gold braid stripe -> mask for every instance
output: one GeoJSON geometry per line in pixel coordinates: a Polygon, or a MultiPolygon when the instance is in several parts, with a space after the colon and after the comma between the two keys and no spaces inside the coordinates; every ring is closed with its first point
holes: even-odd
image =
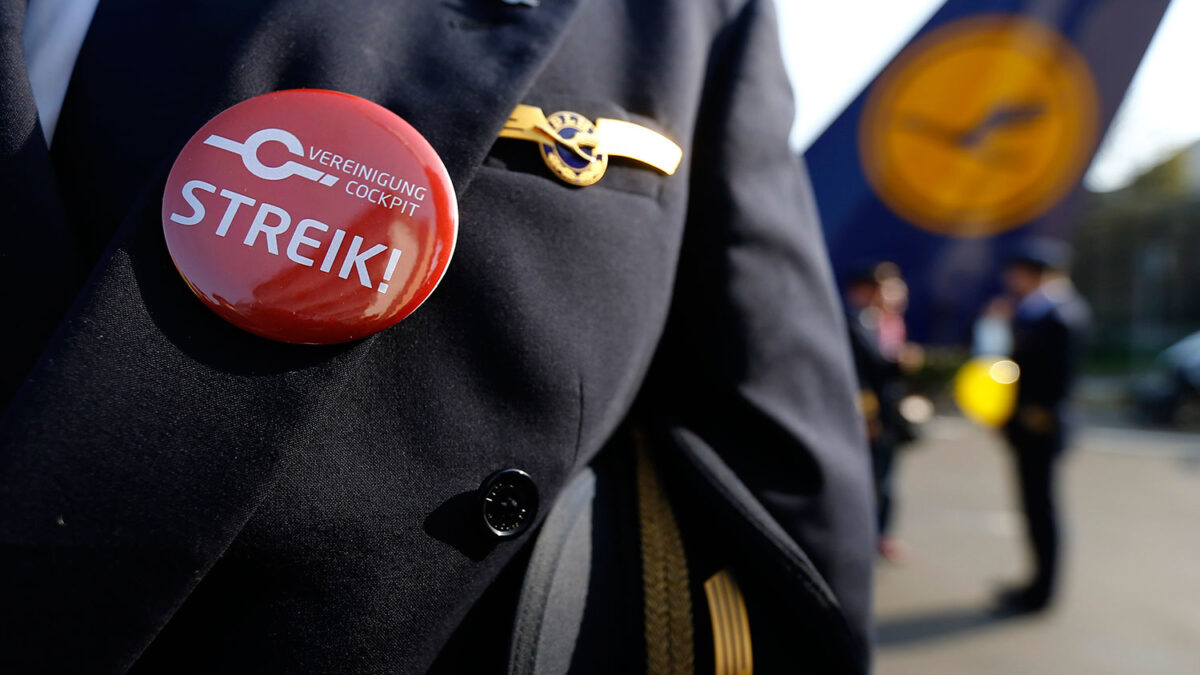
{"type": "Polygon", "coordinates": [[[714,675],[752,675],[753,669],[752,650],[747,609],[740,589],[731,573],[726,570],[721,570],[706,581],[704,585],[713,629],[714,651],[714,675]]]}
{"type": "Polygon", "coordinates": [[[662,485],[648,456],[642,437],[638,433],[635,437],[637,448],[637,480],[644,597],[644,624],[647,660],[646,672],[652,675],[691,675],[694,670],[694,648],[691,600],[687,564],[681,536],[662,485]]]}

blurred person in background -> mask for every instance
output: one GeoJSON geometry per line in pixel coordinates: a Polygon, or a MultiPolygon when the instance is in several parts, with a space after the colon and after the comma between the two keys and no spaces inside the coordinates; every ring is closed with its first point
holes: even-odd
{"type": "Polygon", "coordinates": [[[1013,316],[1013,303],[1010,297],[1002,296],[991,299],[973,326],[971,352],[973,356],[1009,356],[1012,350],[1012,337],[1011,324],[1013,316]]]}
{"type": "Polygon", "coordinates": [[[889,562],[902,562],[906,553],[905,545],[890,532],[894,502],[893,479],[896,450],[914,438],[912,427],[901,413],[901,403],[907,391],[905,375],[920,365],[920,348],[907,342],[907,331],[903,313],[907,306],[908,291],[899,269],[894,263],[885,262],[863,268],[847,280],[844,292],[850,338],[860,390],[860,404],[866,423],[871,452],[877,508],[878,553],[889,562]]]}
{"type": "Polygon", "coordinates": [[[1090,321],[1090,310],[1065,273],[1069,263],[1070,249],[1064,242],[1037,238],[1028,242],[1007,264],[1003,279],[1016,304],[1012,320],[1012,359],[1020,369],[1015,410],[1003,431],[1014,452],[1021,499],[1034,560],[1034,575],[1027,584],[1002,591],[999,597],[999,609],[1007,613],[1039,612],[1051,603],[1056,585],[1060,546],[1060,534],[1054,496],[1057,461],[1068,441],[1067,404],[1086,327],[1090,321]]]}

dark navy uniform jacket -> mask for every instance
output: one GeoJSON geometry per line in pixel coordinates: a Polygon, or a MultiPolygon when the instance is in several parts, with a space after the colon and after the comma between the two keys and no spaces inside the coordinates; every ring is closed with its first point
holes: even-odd
{"type": "Polygon", "coordinates": [[[474,492],[491,472],[513,466],[532,475],[546,508],[573,474],[594,460],[635,406],[679,487],[681,518],[700,518],[748,587],[770,589],[774,624],[795,650],[781,671],[848,672],[865,670],[872,533],[867,456],[854,405],[850,358],[816,217],[787,141],[793,103],[779,56],[772,4],[764,0],[544,0],[538,8],[482,0],[210,1],[102,0],[78,58],[51,151],[46,151],[20,52],[25,0],[0,0],[0,272],[5,298],[4,416],[0,425],[0,671],[7,673],[421,672],[428,669],[468,612],[535,532],[502,543],[480,540],[474,492]],[[461,226],[456,255],[439,289],[413,316],[376,336],[341,346],[296,346],[265,341],[226,324],[195,300],[173,267],[163,241],[160,208],[166,174],[183,144],[206,120],[239,101],[270,91],[302,87],[342,90],[384,105],[418,128],[443,158],[460,198],[461,226]],[[496,137],[516,104],[634,121],[679,142],[685,158],[676,176],[614,159],[601,183],[579,190],[549,175],[530,143],[496,137]]]}
{"type": "Polygon", "coordinates": [[[1043,285],[1020,303],[1012,322],[1013,344],[1012,359],[1020,368],[1015,414],[1006,426],[1007,436],[1019,447],[1049,443],[1059,450],[1066,443],[1069,421],[1066,408],[1091,318],[1090,309],[1068,280],[1060,279],[1043,285]]]}

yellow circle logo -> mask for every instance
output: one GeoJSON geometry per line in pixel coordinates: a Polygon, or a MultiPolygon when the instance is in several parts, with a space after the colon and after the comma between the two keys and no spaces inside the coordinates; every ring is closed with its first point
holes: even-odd
{"type": "Polygon", "coordinates": [[[1084,59],[1069,42],[1045,25],[1013,15],[983,15],[951,22],[927,34],[903,52],[883,73],[867,98],[859,131],[860,154],[867,179],[883,202],[899,216],[928,231],[948,236],[984,236],[1006,231],[1036,218],[1064,197],[1080,179],[1096,144],[1098,97],[1092,75],[1084,59]]]}

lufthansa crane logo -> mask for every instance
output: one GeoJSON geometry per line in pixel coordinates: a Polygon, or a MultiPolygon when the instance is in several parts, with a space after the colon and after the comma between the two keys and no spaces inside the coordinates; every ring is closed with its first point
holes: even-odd
{"type": "Polygon", "coordinates": [[[644,126],[621,120],[600,118],[594,123],[579,113],[562,111],[546,116],[540,108],[522,104],[515,108],[500,133],[499,137],[537,142],[542,160],[552,173],[561,180],[574,186],[588,186],[596,183],[604,176],[611,156],[625,157],[646,164],[668,175],[674,174],[682,160],[682,149],[670,139],[644,126]]]}
{"type": "Polygon", "coordinates": [[[952,21],[916,41],[886,69],[868,95],[859,128],[859,148],[865,176],[880,199],[896,214],[922,229],[948,236],[986,236],[1012,229],[1039,217],[1068,194],[1079,181],[1094,150],[1098,131],[1098,95],[1087,62],[1064,37],[1041,23],[1015,15],[991,14],[952,21]]]}
{"type": "Polygon", "coordinates": [[[585,186],[596,183],[604,174],[608,165],[608,155],[599,149],[599,139],[595,127],[587,118],[575,113],[563,111],[546,116],[549,141],[541,143],[541,154],[546,166],[559,178],[574,185],[585,186]]]}

